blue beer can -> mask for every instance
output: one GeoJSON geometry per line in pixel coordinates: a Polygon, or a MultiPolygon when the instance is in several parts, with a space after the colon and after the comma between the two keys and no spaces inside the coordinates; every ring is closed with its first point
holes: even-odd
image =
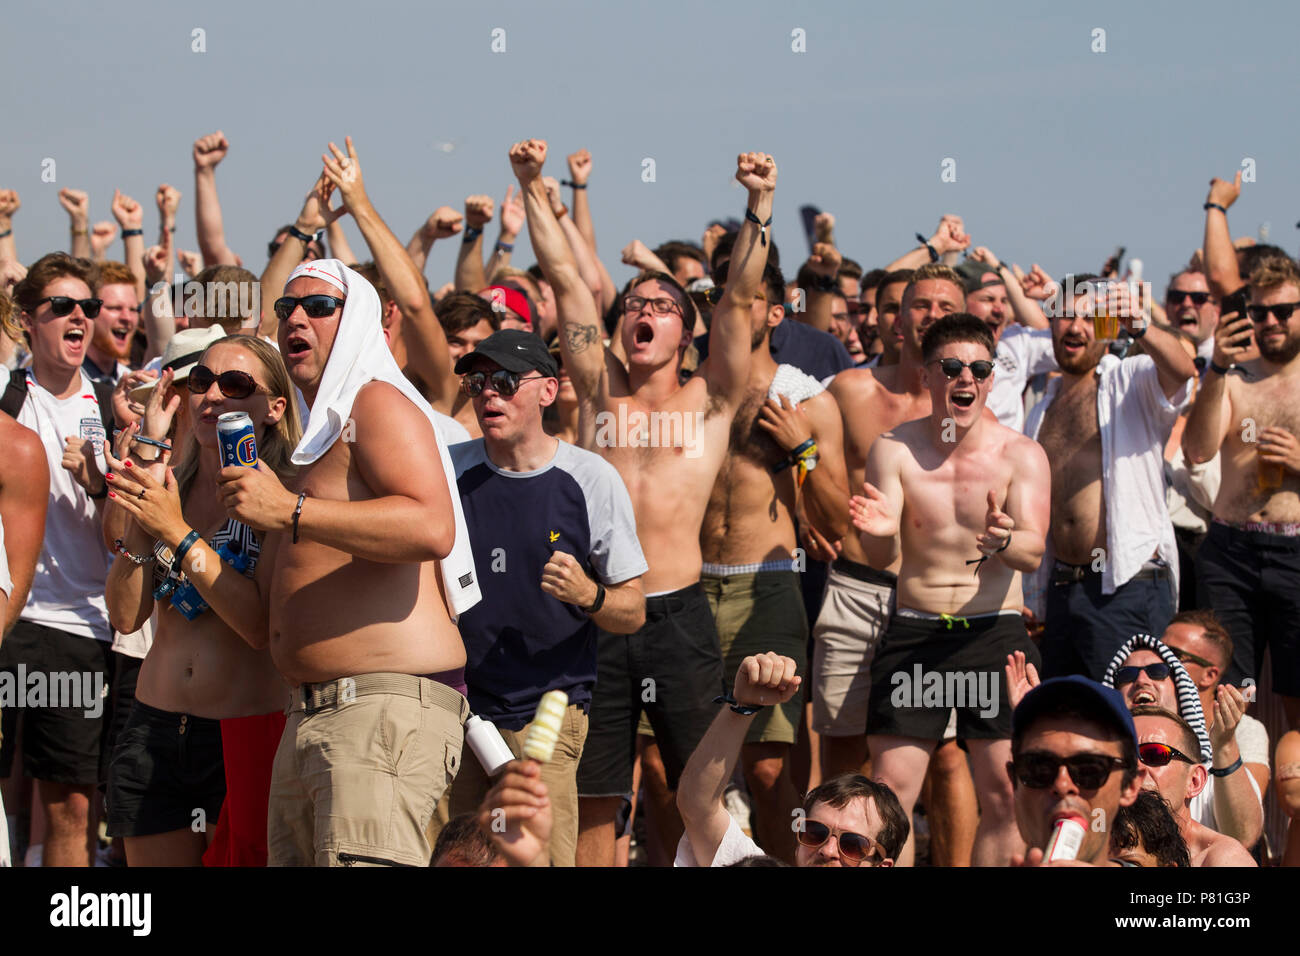
{"type": "Polygon", "coordinates": [[[217,429],[223,467],[232,466],[254,466],[257,460],[257,449],[254,429],[250,416],[244,412],[229,412],[218,416],[217,429]]]}

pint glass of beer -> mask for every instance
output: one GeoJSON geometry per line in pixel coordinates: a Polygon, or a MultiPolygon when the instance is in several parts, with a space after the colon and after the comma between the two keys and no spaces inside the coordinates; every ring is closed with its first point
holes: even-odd
{"type": "Polygon", "coordinates": [[[1109,341],[1117,339],[1119,335],[1120,319],[1118,312],[1118,301],[1112,301],[1115,291],[1111,280],[1098,279],[1093,281],[1093,319],[1095,339],[1099,341],[1109,341]]]}

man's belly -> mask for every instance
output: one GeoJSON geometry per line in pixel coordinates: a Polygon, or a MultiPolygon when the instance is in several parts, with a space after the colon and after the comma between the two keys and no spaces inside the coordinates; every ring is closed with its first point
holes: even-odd
{"type": "Polygon", "coordinates": [[[271,653],[277,669],[293,684],[322,681],[364,673],[383,672],[426,674],[463,667],[466,657],[460,634],[448,615],[437,563],[387,565],[361,560],[309,542],[285,546],[289,557],[278,566],[272,580],[271,653]]]}
{"type": "Polygon", "coordinates": [[[947,547],[925,547],[904,553],[899,575],[897,595],[898,606],[935,614],[969,615],[995,612],[1005,609],[1019,610],[1023,605],[1021,575],[995,557],[979,562],[981,556],[970,535],[970,545],[947,547]]]}
{"type": "MultiPolygon", "coordinates": [[[[1263,522],[1272,523],[1300,523],[1300,477],[1283,471],[1281,477],[1280,487],[1261,487],[1261,473],[1257,455],[1252,451],[1221,456],[1221,484],[1214,510],[1215,517],[1231,523],[1263,522]]],[[[1264,474],[1263,478],[1275,477],[1264,474]]]]}

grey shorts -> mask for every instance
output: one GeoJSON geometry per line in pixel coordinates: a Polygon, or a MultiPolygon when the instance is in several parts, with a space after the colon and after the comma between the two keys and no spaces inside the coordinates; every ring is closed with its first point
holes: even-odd
{"type": "Polygon", "coordinates": [[[850,736],[866,734],[871,661],[888,624],[895,602],[895,576],[840,558],[831,566],[823,606],[813,630],[814,652],[812,669],[813,697],[812,727],[817,733],[829,736],[850,736]]]}

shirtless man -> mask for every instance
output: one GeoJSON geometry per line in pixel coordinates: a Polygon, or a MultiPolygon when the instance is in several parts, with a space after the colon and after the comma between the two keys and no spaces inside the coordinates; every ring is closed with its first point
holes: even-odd
{"type": "MultiPolygon", "coordinates": [[[[431,851],[425,834],[434,807],[458,768],[468,704],[464,696],[465,649],[452,618],[477,600],[476,586],[443,567],[464,549],[462,517],[448,477],[450,461],[431,422],[432,411],[402,376],[382,337],[379,298],[368,282],[336,260],[314,260],[297,268],[274,306],[279,322],[279,343],[290,376],[314,409],[293,459],[300,470],[291,490],[260,469],[229,467],[219,473],[220,491],[228,513],[253,527],[272,531],[262,558],[270,564],[269,623],[272,660],[293,688],[293,703],[273,771],[268,828],[270,865],[427,865],[431,851]]],[[[360,178],[350,141],[346,157],[333,143],[324,167],[331,184],[345,191],[360,178]]]]}
{"type": "Polygon", "coordinates": [[[1098,285],[1086,275],[1064,283],[1071,307],[1050,306],[1053,347],[1062,375],[1050,383],[1044,397],[1027,417],[1025,433],[1041,443],[1052,465],[1050,554],[1036,582],[1046,593],[1046,632],[1041,646],[1045,677],[1079,673],[1099,681],[1110,658],[1135,633],[1162,634],[1177,607],[1177,546],[1166,502],[1163,448],[1182,408],[1188,403],[1196,373],[1192,358],[1172,333],[1148,321],[1128,303],[1127,285],[1098,285]],[[1093,311],[1103,300],[1142,343],[1146,354],[1117,359],[1095,335],[1093,311]]]}
{"type": "MultiPolygon", "coordinates": [[[[985,323],[963,312],[934,322],[924,335],[922,381],[929,392],[932,409],[927,417],[898,426],[875,442],[866,461],[865,497],[854,496],[850,511],[868,564],[887,568],[901,556],[896,611],[872,662],[868,714],[868,739],[875,775],[892,788],[909,816],[917,799],[932,752],[944,734],[951,708],[957,708],[958,736],[966,741],[981,809],[973,853],[975,865],[1003,865],[1023,846],[1014,821],[1011,783],[1004,770],[1010,757],[1011,717],[1001,665],[1007,653],[1017,648],[1036,656],[1021,619],[1021,573],[1035,571],[1042,558],[1048,522],[1049,466],[1041,446],[983,415],[992,382],[994,344],[985,323]],[[915,684],[932,687],[936,677],[949,689],[935,699],[915,684]]],[[[899,864],[911,865],[910,848],[899,864]]]]}
{"type": "MultiPolygon", "coordinates": [[[[732,423],[729,451],[715,482],[700,535],[704,561],[702,581],[716,622],[723,655],[725,679],[732,681],[745,658],[769,648],[795,661],[799,671],[806,668],[807,622],[794,555],[796,499],[801,503],[808,522],[833,541],[848,531],[848,491],[842,447],[842,427],[838,407],[819,382],[790,365],[777,365],[770,353],[770,332],[784,320],[783,281],[778,267],[767,265],[763,285],[752,306],[753,333],[749,376],[745,398],[732,423]]],[[[798,730],[803,697],[797,695],[752,717],[740,756],[754,807],[757,836],[770,854],[794,863],[796,845],[789,814],[799,803],[787,761],[798,730]]]]}
{"type": "Polygon", "coordinates": [[[513,146],[510,160],[523,190],[530,238],[544,275],[556,294],[563,362],[580,400],[580,445],[603,455],[620,472],[630,494],[649,571],[645,575],[646,625],[633,635],[598,637],[598,674],[590,715],[590,730],[578,775],[580,800],[579,865],[613,865],[615,815],[631,789],[637,718],[644,706],[660,744],[671,788],[715,714],[714,697],[725,692],[718,638],[700,579],[702,561],[699,532],[718,471],[725,459],[732,422],[746,392],[756,298],[762,297],[767,234],[776,177],[775,163],[767,154],[749,153],[738,156],[736,178],[748,191],[748,212],[731,257],[727,287],[713,313],[711,353],[706,366],[683,385],[678,376],[684,349],[691,343],[693,310],[683,289],[667,274],[646,274],[633,283],[623,305],[622,344],[629,361],[625,368],[603,345],[598,311],[554,215],[541,176],[547,144],[533,139],[513,146]],[[644,427],[652,411],[668,427],[648,436],[644,427]]]}
{"type": "Polygon", "coordinates": [[[1157,790],[1173,810],[1194,867],[1256,866],[1255,861],[1238,841],[1208,828],[1191,818],[1189,807],[1192,799],[1205,787],[1206,771],[1197,758],[1199,744],[1192,728],[1175,713],[1153,705],[1141,705],[1131,711],[1138,738],[1139,773],[1144,788],[1157,790]]]}
{"type": "MultiPolygon", "coordinates": [[[[870,658],[885,630],[894,597],[899,561],[872,567],[856,532],[844,536],[838,555],[823,544],[819,556],[833,557],[824,604],[813,631],[814,728],[823,738],[823,773],[828,777],[861,769],[866,758],[866,724],[870,658]]],[[[915,271],[903,289],[896,322],[902,336],[898,363],[879,368],[846,370],[835,377],[828,389],[841,411],[849,488],[861,488],[868,453],[878,437],[905,422],[924,417],[931,412],[930,392],[924,387],[921,336],[940,317],[963,310],[964,298],[961,280],[954,271],[943,265],[927,265],[915,271]]],[[[888,278],[881,289],[883,317],[895,286],[888,278]]],[[[882,338],[888,338],[894,323],[882,321],[882,338]]]]}
{"type": "Polygon", "coordinates": [[[1266,644],[1271,650],[1274,690],[1281,695],[1291,729],[1300,728],[1300,439],[1300,315],[1294,310],[1300,301],[1300,271],[1288,260],[1270,260],[1250,278],[1249,316],[1224,315],[1214,336],[1214,352],[1183,436],[1182,448],[1190,462],[1201,463],[1220,455],[1221,483],[1209,532],[1196,558],[1200,605],[1213,608],[1233,639],[1233,658],[1224,680],[1234,684],[1259,677],[1266,644]],[[1236,366],[1251,343],[1252,327],[1260,358],[1236,366]]]}

